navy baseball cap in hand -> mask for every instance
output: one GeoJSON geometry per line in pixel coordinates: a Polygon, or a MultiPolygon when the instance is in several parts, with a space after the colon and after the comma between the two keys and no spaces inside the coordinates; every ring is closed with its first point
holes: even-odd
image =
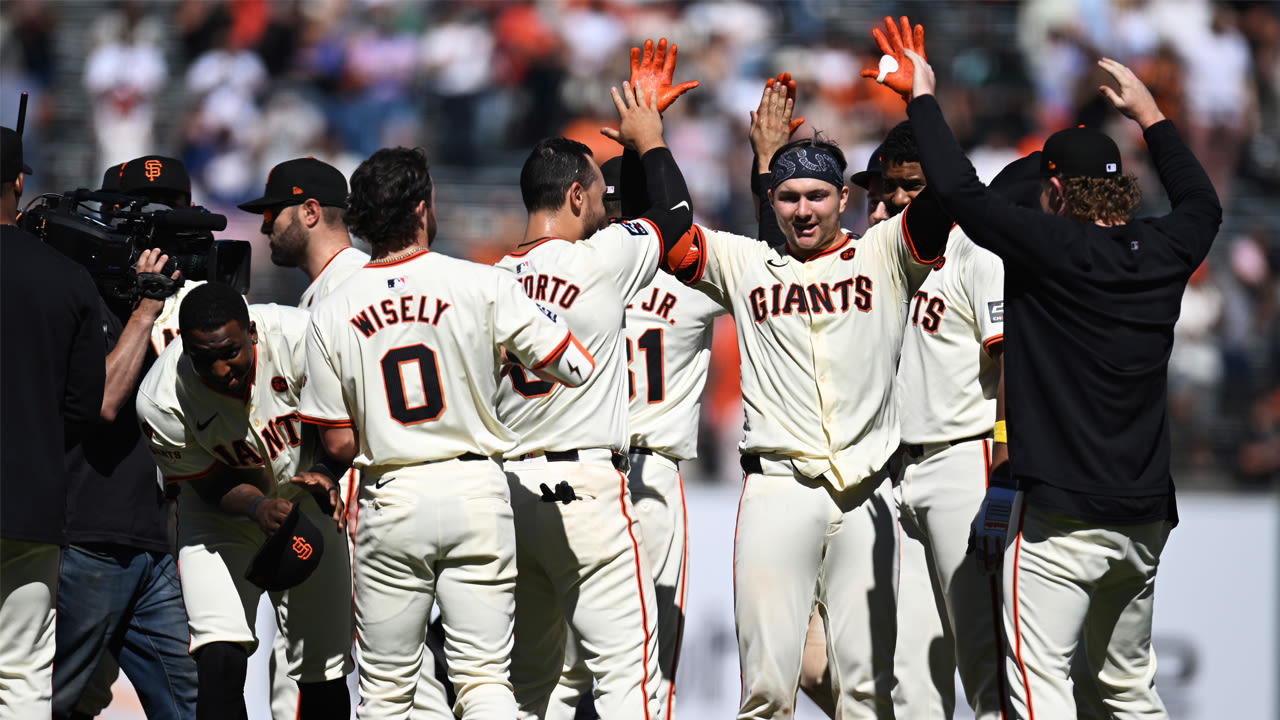
{"type": "Polygon", "coordinates": [[[1106,178],[1119,177],[1122,172],[1121,157],[1118,147],[1110,137],[1096,130],[1082,126],[1059,131],[1048,138],[1043,147],[1040,166],[1040,177],[1063,177],[1106,178]]]}
{"type": "Polygon", "coordinates": [[[0,182],[8,183],[14,181],[20,173],[27,174],[33,174],[32,169],[24,163],[22,138],[16,131],[7,127],[1,127],[0,132],[0,182]]]}
{"type": "Polygon", "coordinates": [[[347,206],[348,185],[345,176],[336,168],[312,157],[284,161],[275,166],[268,175],[264,196],[237,206],[244,211],[261,215],[267,211],[302,203],[313,198],[321,205],[342,208],[347,206]]]}

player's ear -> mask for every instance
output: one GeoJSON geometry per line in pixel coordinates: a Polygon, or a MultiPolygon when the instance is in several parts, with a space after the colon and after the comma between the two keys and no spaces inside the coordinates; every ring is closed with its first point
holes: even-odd
{"type": "Polygon", "coordinates": [[[578,182],[573,182],[567,192],[566,197],[569,208],[575,216],[581,214],[586,205],[587,199],[585,189],[582,184],[578,182]]]}
{"type": "Polygon", "coordinates": [[[248,329],[251,340],[256,345],[258,340],[258,336],[256,328],[256,323],[251,320],[248,329]]]}
{"type": "Polygon", "coordinates": [[[849,189],[847,185],[843,185],[840,189],[839,211],[842,215],[846,208],[849,195],[849,189]]]}
{"type": "Polygon", "coordinates": [[[1047,196],[1046,211],[1050,214],[1058,216],[1065,216],[1065,196],[1061,179],[1057,177],[1050,177],[1044,189],[1047,196]]]}
{"type": "Polygon", "coordinates": [[[309,228],[315,227],[320,221],[322,209],[319,203],[313,198],[309,198],[299,206],[299,212],[301,213],[304,224],[309,228]]]}

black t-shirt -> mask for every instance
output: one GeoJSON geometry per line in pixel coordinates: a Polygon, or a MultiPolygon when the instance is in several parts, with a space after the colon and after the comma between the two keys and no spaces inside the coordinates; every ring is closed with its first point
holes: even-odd
{"type": "Polygon", "coordinates": [[[67,443],[76,435],[77,428],[96,421],[101,408],[105,370],[105,355],[97,290],[86,269],[32,235],[10,224],[0,226],[0,440],[0,534],[4,539],[57,544],[65,542],[67,476],[62,462],[67,443]]]}
{"type": "MultiPolygon", "coordinates": [[[[67,540],[72,544],[107,543],[160,552],[168,552],[166,504],[155,465],[142,439],[134,402],[137,385],[156,358],[148,342],[148,349],[138,381],[113,422],[99,424],[66,453],[66,466],[70,481],[67,504],[67,540]]],[[[102,307],[107,353],[114,349],[125,323],[103,303],[102,307]]]]}
{"type": "Polygon", "coordinates": [[[1153,125],[1143,133],[1173,209],[1167,216],[1134,220],[1122,226],[1102,227],[1015,206],[984,188],[962,153],[931,95],[913,100],[908,108],[926,176],[958,223],[975,242],[1001,257],[1005,265],[1005,379],[1010,465],[1029,501],[1091,522],[1118,523],[1176,519],[1170,463],[1170,440],[1167,401],[1167,368],[1182,297],[1188,279],[1207,254],[1221,222],[1221,207],[1207,175],[1167,120],[1153,125]]]}

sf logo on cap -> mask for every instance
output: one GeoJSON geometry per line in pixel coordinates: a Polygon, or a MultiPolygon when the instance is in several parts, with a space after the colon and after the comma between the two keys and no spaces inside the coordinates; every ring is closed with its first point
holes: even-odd
{"type": "Polygon", "coordinates": [[[144,164],[144,173],[148,180],[148,181],[153,182],[161,175],[162,167],[161,161],[154,159],[149,159],[144,164]]]}
{"type": "Polygon", "coordinates": [[[310,558],[313,552],[313,547],[304,538],[294,535],[292,549],[300,560],[306,560],[310,558]]]}

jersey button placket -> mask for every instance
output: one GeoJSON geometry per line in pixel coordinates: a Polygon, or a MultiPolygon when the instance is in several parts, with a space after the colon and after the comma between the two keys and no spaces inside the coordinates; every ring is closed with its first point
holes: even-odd
{"type": "MultiPolygon", "coordinates": [[[[831,353],[828,343],[828,327],[834,320],[834,314],[814,313],[810,307],[805,317],[810,337],[813,372],[817,387],[820,406],[821,419],[826,439],[823,455],[829,449],[836,434],[836,414],[834,409],[838,404],[837,394],[839,390],[832,385],[831,353]]],[[[805,288],[815,283],[820,283],[822,274],[818,268],[805,264],[804,269],[804,282],[805,288]]],[[[820,262],[818,265],[824,268],[830,263],[820,262]]]]}

